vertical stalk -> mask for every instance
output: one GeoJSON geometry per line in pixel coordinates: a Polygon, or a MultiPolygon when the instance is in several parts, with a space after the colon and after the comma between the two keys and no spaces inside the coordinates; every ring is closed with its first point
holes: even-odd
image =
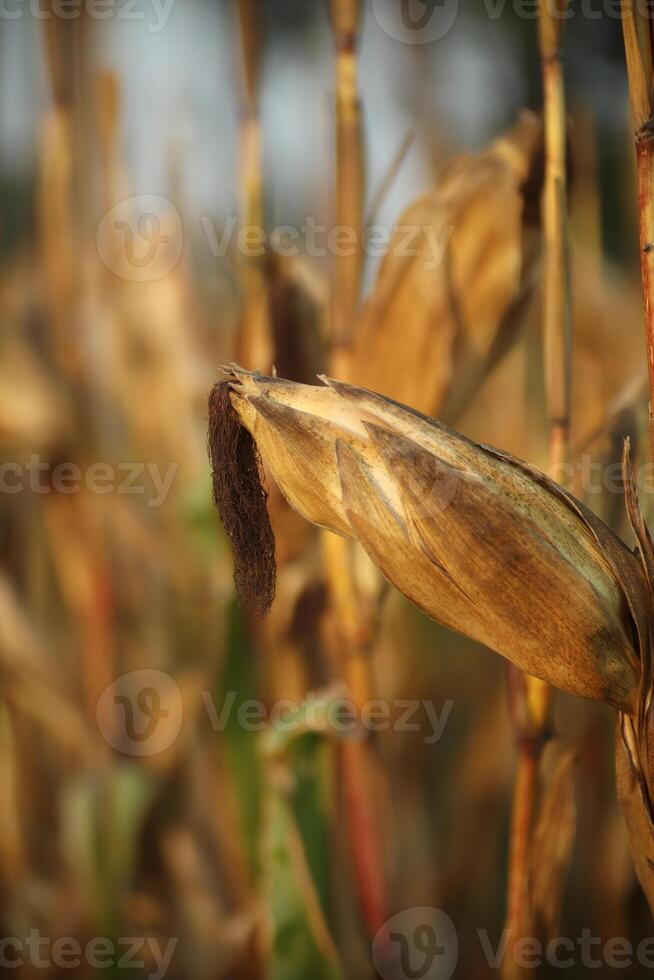
{"type": "Polygon", "coordinates": [[[550,475],[560,481],[569,456],[571,368],[571,324],[567,232],[566,142],[565,97],[561,48],[564,19],[569,0],[543,0],[539,22],[539,37],[543,84],[545,155],[545,179],[543,209],[545,244],[543,331],[547,405],[550,425],[549,458],[550,475]]]}
{"type": "Polygon", "coordinates": [[[241,213],[245,225],[263,226],[263,197],[260,125],[258,115],[258,98],[260,51],[260,35],[258,19],[258,5],[252,0],[238,0],[238,14],[240,33],[242,60],[241,78],[240,175],[241,213]]]}
{"type": "MultiPolygon", "coordinates": [[[[239,176],[240,220],[244,227],[264,228],[264,218],[261,135],[258,97],[260,66],[259,4],[254,0],[237,0],[238,23],[241,52],[241,93],[239,147],[239,176]]],[[[237,358],[248,367],[268,372],[272,365],[273,353],[268,311],[268,294],[265,271],[265,258],[249,256],[241,259],[241,275],[245,296],[245,309],[240,323],[237,348],[237,358]]]]}
{"type": "MultiPolygon", "coordinates": [[[[547,407],[549,422],[549,472],[554,479],[565,483],[565,469],[570,453],[571,358],[571,321],[567,231],[566,130],[565,96],[562,51],[563,28],[569,0],[541,0],[539,22],[539,45],[543,86],[545,159],[545,178],[543,198],[544,257],[543,350],[547,407]]],[[[518,756],[512,815],[507,894],[506,926],[512,944],[528,933],[531,921],[530,872],[532,860],[532,838],[537,802],[539,764],[549,736],[552,689],[539,679],[526,675],[514,694],[521,701],[520,722],[514,717],[518,756]]],[[[503,980],[520,976],[522,972],[510,956],[503,965],[503,980]]]]}
{"type": "MultiPolygon", "coordinates": [[[[523,938],[532,934],[532,918],[530,876],[532,863],[532,844],[537,804],[538,776],[542,754],[549,737],[551,697],[551,688],[546,683],[520,672],[510,664],[508,670],[510,706],[518,756],[517,760],[511,818],[505,925],[510,950],[523,938]]],[[[516,980],[525,974],[517,964],[513,956],[509,953],[502,964],[501,980],[516,980]]]]}
{"type": "Polygon", "coordinates": [[[653,51],[651,13],[633,0],[624,0],[622,7],[622,18],[631,111],[635,135],[638,199],[641,276],[643,293],[648,375],[650,394],[649,410],[650,448],[654,459],[654,200],[654,173],[653,148],[654,130],[652,114],[653,51]]]}
{"type": "MultiPolygon", "coordinates": [[[[654,121],[652,117],[654,45],[651,3],[644,6],[634,0],[624,0],[621,7],[629,92],[636,152],[641,274],[643,293],[646,346],[648,369],[650,454],[654,461],[654,164],[653,157],[654,121]]],[[[637,876],[649,901],[652,906],[652,857],[651,784],[652,780],[650,752],[644,748],[640,779],[644,779],[646,791],[636,790],[631,761],[627,763],[626,734],[632,723],[627,717],[619,716],[617,734],[617,778],[618,794],[625,819],[637,876]]],[[[646,527],[638,531],[640,515],[634,513],[633,499],[629,508],[631,524],[636,534],[641,552],[651,560],[651,544],[646,527]]],[[[651,696],[651,655],[645,654],[641,695],[651,696]]],[[[649,721],[642,724],[642,740],[647,746],[649,721]]],[[[630,467],[628,442],[623,461],[623,473],[630,467]]]]}
{"type": "MultiPolygon", "coordinates": [[[[358,84],[357,43],[361,8],[361,0],[329,0],[335,51],[336,163],[334,220],[343,237],[343,246],[333,258],[330,367],[334,376],[347,379],[351,376],[351,340],[359,304],[363,263],[362,241],[364,204],[364,160],[358,84]]],[[[378,793],[377,759],[371,742],[344,741],[339,750],[340,776],[349,844],[362,918],[369,934],[373,936],[383,922],[386,914],[383,850],[378,793]]],[[[352,543],[329,532],[323,532],[323,556],[337,636],[340,669],[358,712],[372,696],[369,625],[359,597],[353,566],[352,543]]]]}
{"type": "Polygon", "coordinates": [[[337,376],[344,376],[341,368],[347,366],[348,350],[359,300],[363,262],[362,241],[364,197],[364,162],[361,117],[358,88],[357,40],[361,7],[360,0],[331,0],[331,15],[335,49],[336,168],[335,205],[335,223],[342,231],[344,245],[334,257],[334,276],[332,300],[332,357],[337,376]]]}
{"type": "Polygon", "coordinates": [[[75,255],[79,248],[78,232],[79,228],[77,204],[73,190],[80,176],[75,155],[75,89],[74,84],[75,48],[72,24],[55,17],[50,14],[43,27],[47,70],[52,98],[52,107],[46,115],[43,127],[40,165],[38,207],[40,232],[40,258],[50,325],[50,340],[54,360],[67,378],[79,373],[79,346],[71,335],[72,311],[78,288],[78,271],[75,255]]]}
{"type": "Polygon", "coordinates": [[[647,358],[649,387],[650,391],[649,411],[651,455],[654,459],[654,416],[653,412],[654,398],[654,207],[652,187],[654,187],[653,134],[645,124],[636,135],[636,146],[641,274],[643,293],[647,358]]]}
{"type": "MultiPolygon", "coordinates": [[[[530,741],[519,747],[519,762],[516,773],[510,835],[510,844],[507,897],[506,928],[511,930],[510,941],[521,939],[527,918],[525,911],[529,903],[529,885],[528,874],[534,813],[534,804],[537,788],[537,781],[540,753],[530,741]]],[[[517,974],[516,965],[512,961],[503,968],[503,976],[511,977],[517,974]]]]}
{"type": "MultiPolygon", "coordinates": [[[[88,18],[85,14],[71,21],[58,16],[52,0],[48,0],[43,27],[48,76],[53,105],[46,115],[40,161],[38,204],[40,260],[52,355],[64,381],[70,388],[73,405],[81,419],[80,438],[83,446],[89,446],[97,436],[97,414],[84,331],[90,327],[93,302],[93,280],[90,157],[92,111],[87,98],[91,71],[88,18]]],[[[81,682],[87,718],[95,719],[99,696],[114,676],[111,618],[111,587],[105,561],[102,530],[92,514],[85,493],[66,499],[54,495],[43,509],[47,532],[56,551],[57,540],[65,536],[69,567],[75,567],[77,589],[66,591],[72,577],[61,565],[57,568],[77,641],[85,656],[80,657],[81,682]]]]}

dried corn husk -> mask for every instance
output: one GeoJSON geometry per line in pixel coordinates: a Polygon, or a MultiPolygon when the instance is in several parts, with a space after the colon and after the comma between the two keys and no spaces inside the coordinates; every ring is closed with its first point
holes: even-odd
{"type": "Polygon", "coordinates": [[[228,372],[231,403],[288,502],[311,522],[358,540],[390,581],[432,618],[493,648],[524,670],[574,695],[603,700],[632,715],[636,709],[639,671],[635,636],[642,636],[648,589],[638,559],[587,509],[541,473],[509,455],[471,442],[446,426],[372,392],[330,380],[321,388],[253,374],[234,367],[228,372]]]}
{"type": "Polygon", "coordinates": [[[357,326],[350,379],[399,400],[410,401],[422,411],[443,413],[449,420],[459,415],[483,378],[511,346],[524,319],[524,306],[533,292],[540,250],[537,165],[542,133],[539,119],[525,111],[513,128],[476,154],[462,154],[451,161],[440,176],[437,188],[411,203],[396,223],[388,251],[357,326]]]}

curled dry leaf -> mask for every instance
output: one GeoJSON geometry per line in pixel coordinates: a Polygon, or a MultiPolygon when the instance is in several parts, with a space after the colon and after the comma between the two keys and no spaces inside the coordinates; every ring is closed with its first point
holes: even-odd
{"type": "Polygon", "coordinates": [[[479,381],[510,347],[524,318],[524,306],[532,291],[540,241],[538,223],[540,120],[525,111],[516,125],[479,154],[458,156],[442,171],[437,188],[411,204],[399,219],[373,290],[362,312],[355,339],[351,378],[388,396],[413,403],[422,411],[445,413],[449,419],[460,412],[479,381]]]}
{"type": "Polygon", "coordinates": [[[654,546],[639,508],[634,477],[631,464],[629,440],[626,439],[623,460],[623,476],[628,514],[638,545],[637,549],[648,585],[648,603],[639,624],[640,658],[640,678],[636,711],[632,716],[621,714],[618,719],[618,731],[616,741],[616,774],[618,794],[627,827],[634,866],[642,887],[654,913],[654,767],[654,725],[652,696],[654,677],[654,665],[651,625],[653,621],[654,546]]]}
{"type": "Polygon", "coordinates": [[[474,443],[443,424],[370,391],[329,380],[324,387],[301,385],[232,368],[227,372],[231,403],[288,502],[311,522],[358,540],[391,582],[432,618],[496,650],[522,669],[574,695],[602,700],[630,714],[635,713],[638,695],[639,667],[636,637],[643,626],[647,587],[639,560],[590,511],[539,472],[507,454],[474,443]]]}

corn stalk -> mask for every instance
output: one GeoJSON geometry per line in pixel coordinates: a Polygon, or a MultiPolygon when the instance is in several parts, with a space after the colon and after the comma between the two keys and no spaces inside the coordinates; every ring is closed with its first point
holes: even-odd
{"type": "MultiPolygon", "coordinates": [[[[616,743],[616,773],[618,794],[627,826],[632,856],[639,881],[654,912],[654,762],[652,755],[654,720],[652,716],[651,695],[654,684],[654,641],[651,635],[652,611],[654,607],[654,551],[650,534],[639,509],[627,443],[624,467],[628,511],[650,590],[650,603],[646,629],[642,630],[645,640],[641,645],[641,675],[640,694],[636,718],[621,714],[618,720],[616,743]]],[[[641,274],[643,292],[649,395],[649,426],[651,455],[654,459],[654,178],[652,101],[653,65],[652,9],[650,3],[643,5],[631,0],[625,0],[621,7],[630,102],[636,154],[641,274]]]]}
{"type": "Polygon", "coordinates": [[[364,199],[364,162],[360,105],[358,93],[358,66],[357,43],[361,7],[360,0],[331,0],[331,16],[335,50],[336,163],[335,220],[339,228],[347,229],[349,241],[354,242],[353,254],[339,254],[334,257],[334,277],[332,297],[332,322],[333,368],[340,366],[341,355],[346,360],[359,302],[363,262],[362,237],[364,199]]]}
{"type": "MultiPolygon", "coordinates": [[[[241,54],[241,96],[239,146],[239,187],[241,220],[244,227],[263,228],[264,222],[261,133],[259,114],[260,32],[258,5],[254,0],[238,0],[237,8],[241,54]]],[[[241,275],[245,296],[245,309],[239,329],[238,354],[247,363],[262,370],[269,370],[272,365],[273,352],[268,309],[268,291],[265,272],[265,257],[248,256],[241,259],[241,275]]]]}
{"type": "MultiPolygon", "coordinates": [[[[337,226],[344,229],[353,248],[350,254],[334,255],[331,305],[330,372],[348,378],[352,372],[352,336],[359,306],[363,263],[362,239],[364,215],[364,155],[360,105],[358,91],[358,57],[357,46],[361,7],[360,0],[329,0],[335,52],[335,101],[336,157],[334,219],[337,226]]],[[[377,760],[373,746],[367,741],[346,741],[340,748],[341,781],[348,838],[362,917],[368,933],[374,935],[385,918],[383,839],[379,820],[377,760]]],[[[372,696],[373,688],[370,663],[371,625],[361,603],[354,568],[352,543],[325,531],[322,538],[323,556],[335,626],[339,668],[358,712],[372,696]]]]}
{"type": "Polygon", "coordinates": [[[646,346],[650,395],[649,412],[651,453],[654,458],[654,323],[654,176],[652,104],[653,57],[651,10],[647,9],[633,0],[626,0],[622,5],[622,19],[631,111],[636,151],[641,274],[643,292],[646,346]]]}
{"type": "MultiPolygon", "coordinates": [[[[543,290],[543,328],[545,384],[549,425],[549,475],[560,482],[570,453],[571,325],[566,202],[566,122],[562,48],[564,18],[569,0],[541,0],[539,23],[539,43],[543,88],[545,160],[545,176],[542,213],[545,244],[543,290]]],[[[518,755],[510,837],[506,922],[507,934],[516,942],[529,932],[532,917],[530,880],[540,764],[551,726],[552,688],[538,678],[527,675],[519,678],[510,667],[512,685],[511,700],[518,755]]],[[[522,973],[510,956],[503,965],[503,976],[508,980],[522,973]]]]}

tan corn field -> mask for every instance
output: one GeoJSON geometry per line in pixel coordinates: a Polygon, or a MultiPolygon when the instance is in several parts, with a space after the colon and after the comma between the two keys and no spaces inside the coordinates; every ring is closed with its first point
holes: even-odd
{"type": "Polygon", "coordinates": [[[174,980],[404,980],[648,975],[654,968],[653,504],[654,298],[653,33],[650,6],[626,0],[613,12],[566,0],[514,3],[254,0],[80,3],[15,2],[0,10],[0,541],[0,972],[33,978],[144,977],[174,980]]]}

